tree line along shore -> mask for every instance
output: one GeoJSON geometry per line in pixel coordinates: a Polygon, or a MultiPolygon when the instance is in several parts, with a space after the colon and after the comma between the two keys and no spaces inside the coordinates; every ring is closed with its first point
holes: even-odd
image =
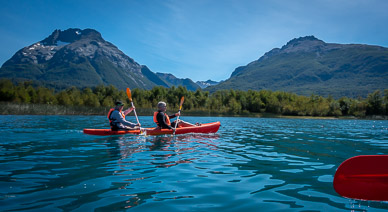
{"type": "MultiPolygon", "coordinates": [[[[178,111],[180,98],[184,96],[183,110],[185,115],[212,116],[284,116],[307,117],[305,116],[320,117],[354,117],[358,118],[375,117],[387,118],[388,112],[388,88],[383,91],[377,90],[370,94],[365,98],[352,98],[344,97],[337,99],[315,95],[307,96],[298,95],[290,92],[263,90],[258,91],[252,90],[245,91],[235,90],[222,90],[211,93],[202,90],[190,91],[183,86],[168,88],[159,86],[150,90],[132,89],[132,98],[139,115],[152,115],[159,101],[166,101],[170,113],[178,111]]],[[[127,102],[126,106],[130,105],[126,92],[111,85],[107,86],[102,85],[91,88],[85,88],[81,89],[74,87],[59,91],[41,86],[35,86],[30,82],[15,84],[7,79],[0,79],[0,109],[2,116],[11,114],[22,115],[105,115],[113,107],[116,100],[127,102]]]]}

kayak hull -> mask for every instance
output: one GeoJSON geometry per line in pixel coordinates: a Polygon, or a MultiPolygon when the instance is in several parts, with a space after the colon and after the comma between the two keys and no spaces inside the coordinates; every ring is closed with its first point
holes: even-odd
{"type": "Polygon", "coordinates": [[[388,201],[388,155],[360,155],[348,159],[339,166],[334,176],[333,185],[336,192],[342,196],[355,199],[379,201],[388,201]]]}
{"type": "MultiPolygon", "coordinates": [[[[177,128],[175,134],[199,133],[203,133],[205,134],[212,133],[216,133],[221,125],[220,122],[215,122],[211,123],[202,124],[199,126],[185,127],[177,128]]],[[[113,131],[110,129],[85,129],[82,131],[86,134],[103,136],[114,135],[133,134],[137,135],[142,134],[142,131],[138,130],[125,130],[113,131]]],[[[167,129],[166,129],[145,128],[146,135],[158,135],[173,134],[173,130],[167,129]]]]}

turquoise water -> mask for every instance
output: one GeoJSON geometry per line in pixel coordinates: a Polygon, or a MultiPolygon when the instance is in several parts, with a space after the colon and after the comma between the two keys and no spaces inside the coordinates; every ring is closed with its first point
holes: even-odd
{"type": "MultiPolygon", "coordinates": [[[[339,165],[346,159],[356,155],[381,154],[388,154],[388,121],[358,120],[323,120],[199,117],[182,117],[186,121],[202,123],[220,121],[222,125],[218,133],[211,135],[147,136],[137,136],[131,135],[102,137],[82,134],[82,128],[108,128],[106,117],[72,116],[0,116],[0,211],[196,211],[387,211],[388,202],[358,201],[341,197],[334,190],[332,184],[334,174],[339,165]]],[[[152,126],[152,117],[138,117],[144,126],[152,126]]],[[[131,122],[136,120],[132,117],[127,117],[131,122]]]]}

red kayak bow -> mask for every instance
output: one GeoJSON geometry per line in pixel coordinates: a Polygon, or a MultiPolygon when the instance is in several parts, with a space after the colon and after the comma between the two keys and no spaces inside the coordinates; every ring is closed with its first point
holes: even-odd
{"type": "Polygon", "coordinates": [[[336,192],[342,196],[355,199],[381,201],[388,201],[388,155],[362,155],[360,156],[352,157],[343,162],[338,168],[334,177],[333,185],[336,192]]]}

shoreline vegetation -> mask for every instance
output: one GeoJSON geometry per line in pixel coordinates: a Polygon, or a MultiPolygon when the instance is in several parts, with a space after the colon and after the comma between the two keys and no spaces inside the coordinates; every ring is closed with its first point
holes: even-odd
{"type": "MultiPolygon", "coordinates": [[[[110,107],[103,108],[101,107],[72,106],[54,105],[31,104],[19,103],[6,103],[2,102],[0,105],[0,115],[69,115],[100,116],[106,116],[110,108],[110,107]]],[[[243,115],[237,114],[219,113],[215,112],[201,111],[197,111],[194,110],[190,111],[183,111],[183,116],[192,116],[225,117],[246,117],[269,118],[303,119],[360,119],[383,120],[388,120],[388,116],[384,115],[374,115],[361,117],[351,116],[302,116],[283,115],[268,113],[252,113],[243,115]]],[[[141,109],[137,108],[136,111],[138,116],[152,116],[154,109],[141,109]]]]}
{"type": "MultiPolygon", "coordinates": [[[[257,91],[223,90],[212,93],[200,90],[194,91],[188,91],[184,86],[170,88],[156,87],[150,90],[132,89],[132,98],[136,107],[137,114],[143,116],[152,116],[158,101],[167,101],[168,112],[172,113],[178,110],[180,97],[184,96],[183,112],[184,116],[225,116],[248,117],[293,118],[350,119],[388,119],[388,88],[383,91],[377,90],[366,97],[354,99],[346,97],[335,99],[330,96],[326,98],[318,95],[302,96],[287,92],[263,90],[257,91]]],[[[0,79],[0,115],[106,115],[116,100],[126,101],[126,109],[130,104],[124,90],[119,90],[113,86],[105,86],[101,85],[93,88],[86,88],[80,89],[73,87],[64,90],[56,91],[52,89],[35,85],[31,82],[24,82],[16,85],[7,79],[0,79]]]]}

